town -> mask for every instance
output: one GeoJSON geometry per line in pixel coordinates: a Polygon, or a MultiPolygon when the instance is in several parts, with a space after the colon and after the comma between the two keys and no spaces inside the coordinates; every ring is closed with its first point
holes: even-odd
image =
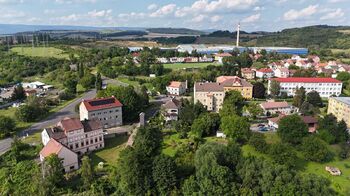
{"type": "MultiPolygon", "coordinates": [[[[77,1],[57,1],[52,5],[67,11],[95,8],[88,12],[58,18],[60,10],[46,9],[44,14],[36,13],[41,19],[19,17],[20,13],[5,13],[5,18],[11,15],[17,16],[29,25],[9,24],[0,25],[0,181],[0,195],[248,195],[350,195],[350,41],[349,37],[350,27],[345,25],[347,13],[333,6],[348,5],[346,1],[335,1],[313,6],[308,2],[298,2],[306,8],[298,9],[293,2],[257,2],[216,0],[194,1],[190,3],[181,1],[163,6],[136,1],[134,6],[144,9],[127,14],[116,11],[115,5],[92,1],[84,1],[84,6],[77,1]],[[335,26],[322,25],[304,26],[312,17],[314,21],[329,23],[335,26]],[[271,10],[282,15],[275,22],[267,12],[271,10]],[[343,23],[328,21],[338,15],[343,23]],[[39,20],[58,25],[37,25],[39,20]],[[125,23],[126,27],[105,27],[119,25],[125,23]],[[242,19],[228,20],[228,16],[242,19]],[[248,12],[254,15],[243,17],[248,12]],[[159,28],[154,26],[173,26],[159,28]]],[[[22,6],[0,1],[0,5],[8,9],[22,6]]],[[[27,13],[35,13],[26,0],[21,5],[29,9],[27,13]]],[[[121,10],[132,3],[119,4],[121,10]]],[[[43,3],[31,2],[37,6],[43,3]]]]}

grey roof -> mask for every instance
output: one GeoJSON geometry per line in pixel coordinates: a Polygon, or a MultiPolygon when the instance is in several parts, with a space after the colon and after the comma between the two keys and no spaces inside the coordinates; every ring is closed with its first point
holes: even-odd
{"type": "Polygon", "coordinates": [[[332,97],[332,98],[345,104],[350,105],[350,97],[332,97]]]}
{"type": "Polygon", "coordinates": [[[220,83],[195,83],[195,88],[196,92],[219,92],[224,91],[224,85],[220,83]]]}
{"type": "Polygon", "coordinates": [[[172,99],[170,100],[164,104],[163,105],[164,108],[169,109],[177,109],[179,108],[181,103],[179,102],[181,101],[174,99],[172,99]]]}

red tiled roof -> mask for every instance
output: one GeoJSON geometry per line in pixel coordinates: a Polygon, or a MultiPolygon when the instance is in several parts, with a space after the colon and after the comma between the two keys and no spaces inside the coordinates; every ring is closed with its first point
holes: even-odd
{"type": "Polygon", "coordinates": [[[214,56],[221,57],[228,57],[233,56],[229,53],[219,53],[214,56]]]}
{"type": "Polygon", "coordinates": [[[180,88],[180,87],[182,84],[182,82],[174,81],[172,81],[169,86],[169,87],[176,88],[180,88]]]}
{"type": "Polygon", "coordinates": [[[254,70],[253,70],[249,68],[242,68],[241,71],[243,73],[254,73],[254,70]]]}
{"type": "Polygon", "coordinates": [[[64,146],[55,140],[51,138],[49,141],[40,152],[40,156],[41,155],[46,158],[47,157],[51,155],[52,154],[58,154],[61,150],[63,147],[64,146]]]}
{"type": "Polygon", "coordinates": [[[289,105],[287,102],[263,102],[265,103],[261,103],[261,106],[265,109],[281,108],[285,108],[290,106],[289,105]]]}
{"type": "Polygon", "coordinates": [[[273,72],[273,70],[269,68],[262,68],[256,71],[258,72],[269,73],[273,72]]]}
{"type": "Polygon", "coordinates": [[[67,118],[63,120],[59,123],[64,131],[67,132],[73,131],[77,130],[82,129],[84,128],[81,122],[78,118],[67,118]]]}
{"type": "Polygon", "coordinates": [[[113,97],[109,97],[111,98],[104,98],[88,100],[85,100],[82,102],[87,110],[89,111],[93,111],[106,109],[111,108],[120,107],[124,106],[120,103],[120,101],[113,97]]]}
{"type": "Polygon", "coordinates": [[[342,83],[342,82],[333,78],[316,78],[298,77],[291,77],[287,78],[277,78],[271,79],[282,83],[342,83]]]}

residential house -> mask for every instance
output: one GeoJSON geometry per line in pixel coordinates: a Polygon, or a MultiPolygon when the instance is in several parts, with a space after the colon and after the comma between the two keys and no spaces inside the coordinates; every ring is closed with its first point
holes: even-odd
{"type": "Polygon", "coordinates": [[[181,103],[180,101],[173,98],[162,105],[162,114],[165,119],[166,122],[172,121],[176,121],[178,120],[178,116],[180,111],[181,103]]]}
{"type": "Polygon", "coordinates": [[[25,94],[27,97],[32,96],[36,96],[37,94],[37,90],[33,89],[25,89],[25,94]]]}
{"type": "Polygon", "coordinates": [[[170,63],[169,62],[168,58],[162,57],[161,58],[157,58],[157,62],[164,64],[170,63]]]}
{"type": "MultiPolygon", "coordinates": [[[[308,127],[308,131],[311,133],[317,132],[316,131],[318,123],[317,119],[311,116],[300,116],[304,122],[308,127]]],[[[286,116],[287,115],[279,115],[278,117],[272,118],[268,118],[268,125],[273,128],[276,129],[278,129],[278,125],[280,120],[286,116]]]]}
{"type": "Polygon", "coordinates": [[[226,92],[234,90],[239,91],[242,95],[244,97],[248,99],[252,98],[253,89],[253,85],[252,85],[245,80],[240,78],[236,76],[222,76],[217,78],[217,83],[210,82],[204,83],[198,82],[200,83],[195,83],[194,90],[194,103],[200,102],[206,107],[208,111],[218,112],[222,107],[225,95],[226,92]]]}
{"type": "Polygon", "coordinates": [[[187,80],[186,82],[172,81],[166,88],[166,89],[168,93],[168,94],[178,96],[182,95],[186,92],[187,88],[187,80]]]}
{"type": "Polygon", "coordinates": [[[184,60],[185,63],[198,63],[199,62],[199,58],[197,57],[185,57],[184,60]]]}
{"type": "Polygon", "coordinates": [[[330,97],[328,103],[328,109],[327,113],[329,114],[333,114],[337,119],[339,121],[344,120],[348,127],[349,129],[350,127],[350,97],[330,97]]]}
{"type": "Polygon", "coordinates": [[[251,80],[255,78],[255,71],[253,69],[247,68],[242,68],[241,71],[242,77],[248,80],[251,80]]]}
{"type": "Polygon", "coordinates": [[[289,76],[289,69],[287,68],[278,68],[274,70],[274,76],[278,78],[288,78],[289,76]]]}
{"type": "Polygon", "coordinates": [[[183,63],[185,60],[185,58],[183,57],[172,57],[169,59],[170,63],[183,63]]]}
{"type": "Polygon", "coordinates": [[[221,64],[223,64],[223,60],[225,57],[229,57],[233,56],[229,53],[217,53],[216,55],[215,53],[214,60],[220,63],[221,64]]]}
{"type": "Polygon", "coordinates": [[[43,145],[46,146],[51,139],[56,139],[55,140],[68,148],[79,155],[79,156],[84,154],[88,152],[100,149],[104,147],[103,129],[101,124],[97,119],[80,121],[78,118],[65,118],[56,124],[56,126],[47,128],[44,129],[41,134],[42,140],[43,145]]]}
{"type": "Polygon", "coordinates": [[[110,97],[108,98],[103,98],[87,100],[83,100],[79,108],[80,116],[80,120],[87,120],[96,119],[100,121],[104,128],[110,128],[122,125],[123,124],[122,109],[122,105],[119,100],[118,100],[114,97],[110,97]]]}
{"type": "Polygon", "coordinates": [[[218,83],[222,83],[224,86],[224,92],[235,90],[241,93],[243,97],[247,99],[251,99],[253,94],[253,85],[248,82],[244,79],[242,79],[236,76],[221,76],[216,79],[217,84],[218,83]]]}
{"type": "Polygon", "coordinates": [[[68,148],[57,141],[55,139],[51,138],[40,152],[39,154],[41,163],[42,162],[44,162],[46,158],[54,154],[55,154],[62,160],[61,162],[65,172],[70,172],[79,169],[78,156],[77,154],[68,148]]]}
{"type": "Polygon", "coordinates": [[[256,77],[259,78],[270,78],[274,77],[274,73],[272,69],[268,68],[263,68],[256,71],[256,77]]]}
{"type": "Polygon", "coordinates": [[[289,115],[295,112],[295,108],[284,101],[282,102],[267,101],[260,104],[260,106],[263,110],[265,114],[265,115],[280,114],[289,115]]]}
{"type": "Polygon", "coordinates": [[[214,60],[211,56],[207,55],[202,56],[204,57],[199,57],[199,62],[213,62],[214,60]]]}
{"type": "Polygon", "coordinates": [[[294,96],[297,89],[304,87],[306,91],[306,93],[308,93],[312,91],[317,91],[320,95],[321,97],[325,97],[327,98],[332,96],[333,95],[338,96],[341,94],[342,90],[342,82],[333,78],[316,78],[295,77],[291,78],[274,78],[269,80],[268,85],[268,94],[270,94],[271,85],[271,81],[275,80],[275,81],[279,82],[280,86],[280,91],[281,93],[285,93],[289,96],[294,96]]]}

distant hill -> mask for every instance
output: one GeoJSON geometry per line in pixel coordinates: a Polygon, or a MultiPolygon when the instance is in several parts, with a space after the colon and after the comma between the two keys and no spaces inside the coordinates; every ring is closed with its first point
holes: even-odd
{"type": "Polygon", "coordinates": [[[259,46],[282,46],[297,47],[320,48],[337,48],[341,49],[350,48],[350,27],[342,26],[335,26],[319,25],[317,26],[311,26],[307,27],[286,29],[281,31],[282,32],[271,33],[257,38],[256,43],[259,46]]]}
{"type": "Polygon", "coordinates": [[[190,29],[184,28],[148,28],[147,31],[151,33],[166,34],[174,34],[191,35],[200,35],[205,34],[205,32],[197,30],[190,29]]]}

